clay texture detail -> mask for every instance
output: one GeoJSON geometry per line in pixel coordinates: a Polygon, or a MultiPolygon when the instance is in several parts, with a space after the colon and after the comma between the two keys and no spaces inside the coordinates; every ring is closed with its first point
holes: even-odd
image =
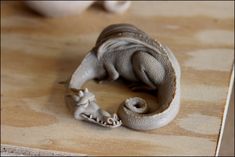
{"type": "Polygon", "coordinates": [[[75,71],[72,76],[68,88],[68,92],[65,97],[68,105],[73,109],[75,119],[84,120],[98,124],[105,127],[114,128],[123,125],[129,128],[137,130],[149,130],[161,127],[172,121],[178,113],[180,106],[180,77],[181,73],[179,64],[174,55],[169,48],[152,39],[145,33],[133,25],[127,24],[115,24],[107,27],[102,31],[97,40],[95,45],[75,71]],[[116,80],[121,78],[132,82],[139,85],[132,89],[143,89],[149,91],[156,91],[157,100],[160,107],[152,110],[142,98],[136,97],[125,100],[120,106],[116,114],[110,114],[99,107],[96,102],[94,94],[93,94],[86,89],[81,89],[82,85],[87,81],[92,79],[105,80],[116,80]]]}

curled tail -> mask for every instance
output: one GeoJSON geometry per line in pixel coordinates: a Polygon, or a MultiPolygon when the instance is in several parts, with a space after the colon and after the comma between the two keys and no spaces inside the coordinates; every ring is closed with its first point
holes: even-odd
{"type": "Polygon", "coordinates": [[[119,118],[122,120],[123,125],[130,128],[137,130],[149,130],[158,128],[163,126],[167,124],[173,120],[177,114],[179,110],[180,106],[180,71],[180,67],[175,57],[171,51],[167,47],[166,49],[172,66],[165,68],[165,74],[164,81],[161,82],[158,87],[158,92],[157,96],[160,107],[157,111],[150,111],[148,106],[146,102],[141,98],[136,97],[130,98],[123,102],[119,108],[118,113],[119,118]]]}

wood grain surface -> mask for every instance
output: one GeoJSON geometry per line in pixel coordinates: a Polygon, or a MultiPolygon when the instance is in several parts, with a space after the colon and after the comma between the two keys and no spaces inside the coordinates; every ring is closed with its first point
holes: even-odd
{"type": "MultiPolygon", "coordinates": [[[[53,19],[44,18],[28,9],[20,2],[3,2],[1,6],[1,144],[34,148],[92,155],[214,155],[217,147],[229,83],[234,56],[234,2],[161,2],[133,2],[131,8],[123,15],[108,14],[100,8],[92,7],[80,15],[53,19]],[[142,29],[154,38],[167,45],[172,49],[180,63],[182,70],[182,86],[181,109],[175,120],[168,125],[159,129],[143,132],[131,130],[124,127],[113,129],[107,129],[85,122],[75,120],[65,104],[64,99],[65,87],[59,82],[67,80],[89,50],[94,46],[96,39],[103,28],[112,23],[131,23],[142,29]]],[[[117,82],[98,84],[92,80],[84,85],[96,94],[98,103],[105,109],[111,112],[115,112],[120,103],[129,96],[140,96],[146,99],[149,103],[154,104],[155,98],[144,93],[133,93],[124,85],[117,82]]]]}

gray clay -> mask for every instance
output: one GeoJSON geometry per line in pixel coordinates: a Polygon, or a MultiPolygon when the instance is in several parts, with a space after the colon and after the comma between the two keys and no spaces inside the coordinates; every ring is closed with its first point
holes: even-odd
{"type": "Polygon", "coordinates": [[[115,24],[107,27],[102,31],[96,42],[95,46],[87,55],[73,74],[70,81],[66,98],[67,103],[74,111],[74,116],[76,119],[89,121],[106,127],[113,128],[117,127],[123,124],[126,127],[138,130],[148,130],[158,128],[164,126],[174,119],[178,112],[180,105],[180,67],[175,57],[169,48],[152,39],[144,32],[132,25],[128,24],[115,24]],[[120,105],[117,114],[110,114],[100,108],[97,104],[94,95],[86,89],[85,90],[81,89],[82,85],[87,81],[93,79],[97,79],[101,80],[105,79],[112,80],[116,80],[120,77],[133,82],[134,83],[142,83],[142,86],[150,90],[157,90],[157,99],[161,107],[154,111],[149,110],[148,106],[145,101],[141,98],[136,97],[127,99],[120,105]]]}

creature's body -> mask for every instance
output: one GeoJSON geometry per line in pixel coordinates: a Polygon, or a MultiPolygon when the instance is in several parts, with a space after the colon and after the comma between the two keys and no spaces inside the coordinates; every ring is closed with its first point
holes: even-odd
{"type": "MultiPolygon", "coordinates": [[[[86,57],[74,73],[70,81],[69,89],[80,89],[85,82],[91,79],[104,79],[115,80],[120,77],[133,82],[140,82],[151,90],[158,90],[157,97],[161,106],[157,111],[150,112],[147,105],[143,99],[137,97],[126,100],[120,107],[118,111],[118,118],[115,114],[112,116],[103,111],[98,114],[93,112],[93,115],[109,122],[105,125],[98,123],[97,124],[110,127],[116,127],[122,124],[130,128],[140,130],[147,130],[157,128],[165,125],[174,119],[179,109],[180,103],[180,68],[178,63],[172,52],[166,47],[148,37],[146,34],[134,26],[126,24],[118,24],[116,25],[112,25],[104,29],[97,40],[96,45],[86,57]],[[112,119],[111,122],[108,120],[112,119]]],[[[89,107],[94,108],[95,99],[88,99],[86,109],[82,112],[76,112],[78,110],[82,110],[79,101],[75,101],[73,105],[77,106],[75,114],[75,118],[82,114],[91,114],[89,107]]],[[[74,98],[73,100],[82,98],[81,94],[74,98]]],[[[87,120],[90,118],[84,118],[87,120]]]]}

